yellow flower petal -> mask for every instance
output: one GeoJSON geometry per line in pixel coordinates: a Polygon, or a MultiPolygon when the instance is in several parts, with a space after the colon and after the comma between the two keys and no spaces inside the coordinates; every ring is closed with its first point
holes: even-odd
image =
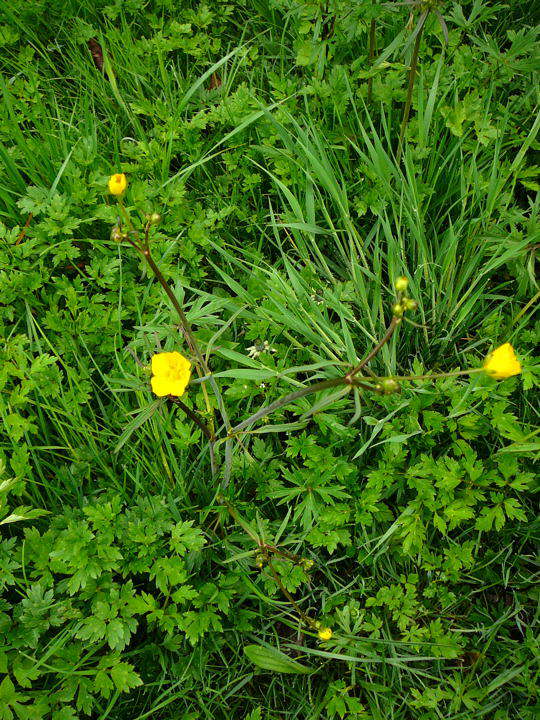
{"type": "Polygon", "coordinates": [[[496,379],[504,379],[521,373],[522,367],[516,356],[513,346],[509,343],[505,343],[494,350],[486,357],[483,367],[488,374],[496,379]]]}
{"type": "Polygon", "coordinates": [[[109,192],[114,195],[121,195],[125,190],[127,186],[127,179],[124,173],[119,173],[113,175],[109,178],[108,185],[109,192]]]}
{"type": "Polygon", "coordinates": [[[152,373],[155,375],[165,374],[169,372],[170,367],[172,358],[175,354],[179,354],[180,353],[168,352],[163,352],[152,355],[151,363],[152,373]]]}
{"type": "Polygon", "coordinates": [[[175,356],[174,361],[176,365],[177,370],[182,373],[191,373],[191,363],[189,359],[177,352],[174,352],[173,355],[175,356]]]}
{"type": "Polygon", "coordinates": [[[191,377],[191,362],[177,351],[158,353],[152,357],[152,368],[153,376],[151,380],[151,384],[153,392],[160,397],[171,395],[179,397],[183,395],[191,377]]]}
{"type": "Polygon", "coordinates": [[[330,639],[333,635],[332,629],[327,627],[323,627],[319,629],[318,634],[319,639],[326,641],[330,639]]]}
{"type": "Polygon", "coordinates": [[[169,381],[169,389],[168,394],[173,396],[180,397],[184,394],[190,378],[189,375],[184,378],[177,380],[173,381],[169,381]]]}
{"type": "Polygon", "coordinates": [[[159,376],[153,376],[151,379],[151,384],[152,390],[156,396],[161,397],[166,396],[170,394],[170,387],[171,383],[167,378],[159,376]]]}

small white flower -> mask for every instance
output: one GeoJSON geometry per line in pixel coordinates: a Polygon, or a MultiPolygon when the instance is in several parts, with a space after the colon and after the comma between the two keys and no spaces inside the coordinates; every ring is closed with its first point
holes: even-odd
{"type": "Polygon", "coordinates": [[[270,346],[269,342],[266,340],[260,344],[256,344],[251,346],[247,348],[247,353],[250,358],[255,359],[259,357],[262,352],[276,353],[276,349],[271,347],[270,346]]]}

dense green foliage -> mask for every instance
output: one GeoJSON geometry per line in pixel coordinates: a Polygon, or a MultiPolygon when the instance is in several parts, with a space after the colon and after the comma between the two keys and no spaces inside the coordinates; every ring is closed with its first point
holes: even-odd
{"type": "MultiPolygon", "coordinates": [[[[356,0],[13,0],[1,4],[0,251],[0,720],[280,720],[531,719],[538,716],[538,597],[535,465],[540,447],[535,403],[538,285],[535,276],[538,224],[539,43],[534,1],[505,4],[493,1],[386,3],[356,0]],[[510,341],[521,355],[523,374],[498,383],[484,374],[402,382],[401,393],[381,395],[341,388],[300,398],[262,419],[216,452],[220,470],[213,478],[204,434],[177,405],[151,395],[148,364],[160,348],[190,354],[173,307],[136,250],[111,238],[120,207],[105,189],[114,171],[129,175],[124,207],[138,229],[152,212],[163,218],[149,229],[153,257],[182,303],[235,425],[287,392],[333,377],[357,364],[382,334],[391,316],[394,278],[405,275],[418,308],[370,364],[378,375],[407,375],[478,367],[491,347],[510,341]],[[307,618],[333,630],[332,638],[322,642],[307,618]],[[418,71],[408,92],[417,39],[418,71]]],[[[211,419],[201,382],[194,382],[182,400],[205,421],[211,419]]]]}

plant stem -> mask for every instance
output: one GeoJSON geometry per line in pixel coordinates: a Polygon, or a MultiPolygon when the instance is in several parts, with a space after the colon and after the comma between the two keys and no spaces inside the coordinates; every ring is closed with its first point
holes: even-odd
{"type": "Polygon", "coordinates": [[[527,303],[518,313],[512,320],[512,326],[527,312],[530,307],[536,303],[536,301],[540,299],[540,291],[535,294],[535,296],[527,302],[527,303]]]}
{"type": "MultiPolygon", "coordinates": [[[[150,223],[147,223],[144,230],[144,240],[142,245],[127,236],[129,242],[144,258],[158,281],[161,285],[177,313],[188,344],[197,361],[196,368],[199,376],[211,375],[208,365],[199,347],[188,320],[178,300],[151,255],[149,244],[149,237],[150,223]]],[[[217,471],[215,453],[215,432],[213,411],[206,387],[203,383],[201,386],[207,411],[209,415],[209,426],[205,425],[206,431],[204,431],[209,440],[209,449],[212,473],[214,477],[217,471]]],[[[223,402],[215,381],[212,384],[220,409],[224,409],[223,402]]],[[[228,416],[222,412],[224,423],[228,426],[228,416]]],[[[190,410],[182,402],[181,404],[185,410],[190,410]]],[[[194,416],[188,415],[199,425],[194,416]]]]}
{"type": "Polygon", "coordinates": [[[283,594],[288,599],[304,623],[309,627],[316,629],[315,621],[310,618],[300,607],[292,596],[284,586],[278,574],[272,564],[272,559],[268,559],[268,567],[276,583],[283,594]]]}
{"type": "MultiPolygon", "coordinates": [[[[391,376],[392,379],[399,381],[411,381],[429,379],[433,379],[434,380],[443,378],[454,377],[469,375],[485,372],[483,368],[474,368],[470,369],[453,371],[444,373],[429,373],[421,375],[397,376],[391,376]]],[[[378,381],[388,379],[384,377],[373,377],[373,381],[378,381]]]]}
{"type": "Polygon", "coordinates": [[[261,408],[255,413],[245,420],[235,426],[230,430],[229,435],[235,435],[267,415],[280,408],[292,402],[309,394],[342,385],[345,381],[343,376],[329,380],[321,381],[288,394],[261,408]]]}
{"type": "Polygon", "coordinates": [[[180,398],[171,396],[170,399],[171,402],[179,406],[190,419],[201,429],[203,433],[210,441],[215,440],[209,428],[194,411],[189,408],[180,398]]]}
{"type": "MultiPolygon", "coordinates": [[[[340,377],[315,383],[311,385],[288,394],[261,408],[255,413],[245,420],[233,427],[228,434],[228,439],[240,433],[255,422],[286,405],[310,394],[342,385],[348,385],[352,387],[356,387],[373,392],[378,392],[377,388],[365,382],[355,379],[354,375],[358,373],[380,350],[388,341],[401,320],[394,317],[383,337],[379,342],[360,364],[349,373],[340,377]]],[[[444,373],[403,376],[391,376],[394,380],[401,381],[432,379],[469,375],[483,372],[483,368],[474,368],[472,369],[455,371],[444,373]]],[[[376,376],[370,374],[369,381],[377,383],[388,378],[385,376],[376,376]]]]}
{"type": "Polygon", "coordinates": [[[255,413],[248,418],[232,428],[229,433],[229,437],[234,436],[257,421],[278,409],[294,401],[310,394],[342,385],[349,385],[372,391],[376,389],[366,383],[347,378],[347,374],[337,378],[321,381],[300,389],[280,398],[266,406],[262,407],[255,413]]]}
{"type": "MultiPolygon", "coordinates": [[[[373,61],[376,51],[376,20],[372,19],[370,24],[369,39],[369,61],[372,69],[373,61]]],[[[368,80],[367,102],[370,103],[372,99],[372,95],[373,77],[371,76],[368,80]]]]}
{"type": "Polygon", "coordinates": [[[404,138],[406,127],[408,123],[410,111],[412,103],[412,98],[416,75],[418,60],[419,48],[425,23],[430,10],[426,10],[421,16],[416,29],[416,36],[411,61],[408,80],[408,87],[406,101],[402,120],[399,140],[396,158],[399,163],[401,157],[404,138]]]}
{"type": "Polygon", "coordinates": [[[178,300],[152,257],[148,244],[147,237],[143,248],[138,248],[170,300],[178,315],[189,346],[192,352],[195,356],[199,367],[203,374],[210,374],[210,370],[194,336],[191,326],[178,300]]]}
{"type": "Polygon", "coordinates": [[[154,260],[147,246],[139,250],[144,257],[159,283],[160,283],[174,307],[178,315],[188,343],[200,366],[206,375],[210,372],[194,336],[189,322],[178,300],[168,284],[154,260]]]}
{"type": "Polygon", "coordinates": [[[218,503],[226,508],[233,519],[246,533],[250,539],[254,541],[258,548],[263,548],[263,543],[260,537],[256,534],[245,520],[240,515],[236,509],[223,495],[219,495],[217,498],[218,503]]]}
{"type": "Polygon", "coordinates": [[[394,315],[384,335],[381,339],[368,354],[354,369],[347,373],[346,377],[350,380],[364,368],[378,353],[386,343],[390,340],[401,320],[394,315]]]}
{"type": "Polygon", "coordinates": [[[276,583],[281,591],[293,606],[304,623],[309,627],[316,629],[315,621],[310,618],[299,606],[295,600],[284,586],[279,575],[272,565],[272,558],[268,557],[268,552],[272,553],[290,560],[300,565],[302,558],[272,545],[268,545],[256,534],[245,520],[224,496],[217,497],[218,502],[226,508],[232,518],[246,533],[265,557],[267,560],[268,567],[276,583]]]}

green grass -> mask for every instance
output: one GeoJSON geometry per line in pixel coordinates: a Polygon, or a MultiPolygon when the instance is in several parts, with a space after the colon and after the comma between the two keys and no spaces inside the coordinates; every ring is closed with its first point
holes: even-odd
{"type": "MultiPolygon", "coordinates": [[[[535,391],[538,294],[534,263],[538,242],[538,47],[533,2],[503,10],[494,3],[467,2],[441,9],[451,30],[448,46],[434,17],[426,25],[403,156],[396,155],[411,49],[409,8],[363,3],[267,2],[65,2],[13,3],[0,11],[2,117],[0,121],[0,463],[13,486],[0,486],[0,519],[21,505],[27,520],[0,525],[0,718],[245,720],[533,718],[538,707],[535,472],[539,448],[535,391]],[[107,177],[120,170],[129,174],[126,208],[138,228],[152,211],[164,218],[151,232],[152,254],[183,306],[208,359],[233,425],[288,392],[337,376],[362,360],[390,322],[395,277],[405,274],[418,307],[370,365],[378,376],[477,367],[492,347],[511,341],[524,363],[522,376],[498,383],[481,376],[404,384],[400,395],[373,396],[360,392],[309,395],[275,412],[232,444],[230,485],[212,478],[207,444],[178,407],[151,396],[148,364],[161,349],[189,352],[167,297],[134,249],[109,238],[119,210],[106,191],[107,177]],[[281,592],[267,564],[257,569],[255,537],[315,563],[311,572],[282,558],[274,563],[288,593],[281,592]],[[307,675],[257,667],[243,649],[253,644],[309,667],[307,675]],[[372,99],[367,96],[369,13],[377,15],[377,46],[372,99]],[[298,608],[335,631],[327,644],[299,617],[298,608]],[[205,548],[186,530],[185,551],[173,539],[184,521],[203,534],[205,548]],[[103,50],[104,69],[96,67],[86,42],[94,37],[103,50]],[[250,359],[247,349],[266,340],[272,350],[250,359]],[[124,586],[138,605],[115,605],[124,586]],[[209,625],[194,640],[188,619],[209,625]]],[[[201,383],[193,383],[183,400],[208,421],[201,383]]],[[[225,443],[217,445],[218,462],[226,465],[225,443]]]]}

